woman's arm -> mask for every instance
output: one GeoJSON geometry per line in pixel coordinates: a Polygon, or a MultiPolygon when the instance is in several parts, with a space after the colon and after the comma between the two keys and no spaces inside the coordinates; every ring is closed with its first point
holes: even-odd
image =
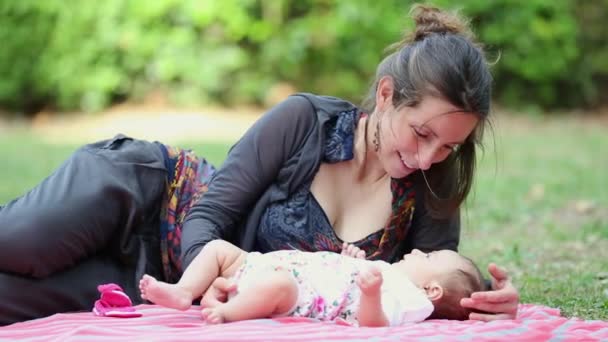
{"type": "Polygon", "coordinates": [[[258,120],[231,149],[226,160],[210,182],[209,189],[189,211],[184,221],[181,240],[183,268],[186,268],[204,245],[215,239],[233,240],[235,236],[235,228],[246,216],[254,205],[271,184],[276,181],[281,169],[289,158],[298,151],[317,120],[313,107],[307,99],[301,96],[292,96],[273,108],[258,120]]]}
{"type": "Polygon", "coordinates": [[[460,211],[458,210],[449,217],[444,219],[433,218],[429,213],[424,205],[422,196],[417,196],[414,214],[408,235],[406,241],[406,245],[404,253],[409,253],[412,249],[416,248],[424,252],[446,249],[458,251],[460,236],[460,211]]]}

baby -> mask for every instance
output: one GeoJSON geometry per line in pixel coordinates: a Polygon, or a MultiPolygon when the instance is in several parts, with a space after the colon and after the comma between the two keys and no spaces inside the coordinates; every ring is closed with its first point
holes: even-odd
{"type": "Polygon", "coordinates": [[[364,252],[353,246],[345,244],[342,254],[330,252],[305,252],[294,250],[277,251],[264,254],[253,252],[248,253],[228,242],[221,240],[214,240],[206,245],[188,267],[177,284],[165,283],[145,274],[139,285],[142,298],[163,306],[183,310],[190,308],[193,300],[204,295],[217,278],[228,278],[238,286],[225,302],[219,302],[203,308],[202,316],[209,323],[213,324],[250,319],[290,316],[308,317],[323,320],[334,320],[340,318],[355,325],[364,326],[392,326],[410,322],[418,322],[428,318],[467,319],[469,312],[460,306],[460,299],[482,289],[483,280],[480,271],[473,262],[455,252],[447,250],[424,253],[416,249],[396,263],[364,260],[364,252]]]}

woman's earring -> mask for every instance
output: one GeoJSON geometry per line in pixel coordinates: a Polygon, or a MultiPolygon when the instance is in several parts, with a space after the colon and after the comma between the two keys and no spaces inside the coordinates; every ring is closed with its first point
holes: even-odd
{"type": "Polygon", "coordinates": [[[374,133],[373,143],[375,152],[378,152],[380,147],[379,130],[379,119],[377,122],[376,129],[374,133]]]}

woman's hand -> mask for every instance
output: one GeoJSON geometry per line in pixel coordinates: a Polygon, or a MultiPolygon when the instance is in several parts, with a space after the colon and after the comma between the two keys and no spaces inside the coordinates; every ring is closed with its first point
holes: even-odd
{"type": "Polygon", "coordinates": [[[490,321],[502,319],[516,319],[519,301],[519,295],[517,290],[511,282],[506,271],[493,263],[488,266],[489,273],[492,277],[492,291],[474,292],[470,298],[463,298],[460,303],[463,307],[485,312],[486,313],[470,313],[469,318],[473,320],[490,321]]]}

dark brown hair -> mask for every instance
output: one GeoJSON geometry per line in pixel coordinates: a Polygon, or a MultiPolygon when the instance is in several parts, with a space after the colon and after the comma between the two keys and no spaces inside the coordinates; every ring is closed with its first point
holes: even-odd
{"type": "Polygon", "coordinates": [[[416,176],[427,178],[430,191],[426,191],[426,207],[433,217],[442,218],[450,216],[460,205],[469,193],[473,180],[476,158],[476,145],[480,144],[484,126],[490,111],[492,77],[481,46],[476,42],[467,22],[455,13],[446,12],[434,7],[423,5],[413,5],[411,13],[416,25],[413,31],[405,35],[404,39],[389,48],[394,51],[379,64],[374,81],[362,108],[370,114],[376,106],[375,95],[380,79],[385,76],[391,76],[394,86],[392,102],[396,109],[402,106],[416,107],[425,95],[442,98],[457,107],[480,118],[479,124],[460,147],[442,162],[435,164],[423,174],[420,170],[416,176]]]}
{"type": "Polygon", "coordinates": [[[469,315],[473,311],[460,305],[461,298],[468,298],[474,292],[486,290],[482,274],[478,267],[471,259],[461,256],[465,260],[468,265],[468,270],[462,269],[457,269],[447,274],[440,277],[439,281],[443,289],[443,296],[438,300],[433,302],[434,311],[427,319],[438,319],[467,320],[469,315]]]}

